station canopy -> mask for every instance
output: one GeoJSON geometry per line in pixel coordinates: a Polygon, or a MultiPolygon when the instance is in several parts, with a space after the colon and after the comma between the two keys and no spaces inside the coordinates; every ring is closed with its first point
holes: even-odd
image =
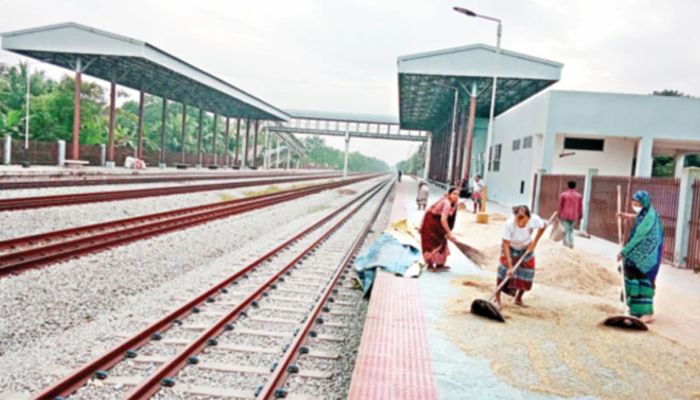
{"type": "Polygon", "coordinates": [[[86,75],[114,82],[120,85],[192,106],[227,117],[279,121],[285,121],[290,117],[284,112],[220,79],[187,63],[148,43],[70,22],[61,24],[10,32],[2,34],[2,49],[75,71],[78,58],[86,75]]]}
{"type": "MultiPolygon", "coordinates": [[[[459,88],[460,106],[464,107],[468,102],[468,92],[475,82],[477,88],[476,117],[489,118],[496,47],[481,44],[467,46],[398,57],[399,109],[400,125],[402,129],[433,130],[440,124],[451,117],[454,101],[454,91],[437,83],[459,88]]],[[[505,50],[501,50],[499,62],[495,115],[497,116],[555,83],[560,79],[563,64],[505,50]]]]}

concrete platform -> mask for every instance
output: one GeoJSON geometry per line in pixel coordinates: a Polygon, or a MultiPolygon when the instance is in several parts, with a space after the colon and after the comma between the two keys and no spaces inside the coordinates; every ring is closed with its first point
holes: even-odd
{"type": "MultiPolygon", "coordinates": [[[[429,363],[422,362],[423,370],[415,373],[408,361],[405,366],[395,367],[395,364],[384,364],[384,368],[398,368],[405,373],[402,380],[388,381],[385,375],[363,375],[366,382],[361,386],[373,386],[373,391],[366,389],[362,392],[354,388],[359,383],[354,381],[363,374],[354,375],[349,399],[416,399],[431,398],[430,393],[423,390],[425,382],[434,381],[437,391],[437,398],[446,400],[469,399],[499,400],[504,399],[532,400],[559,399],[559,397],[538,394],[514,388],[499,380],[491,370],[489,360],[470,357],[448,340],[444,332],[439,329],[441,323],[446,317],[445,312],[447,300],[458,295],[460,289],[451,285],[451,281],[458,276],[472,274],[485,274],[456,249],[451,248],[449,263],[452,269],[446,272],[436,273],[424,272],[418,279],[392,278],[412,282],[407,284],[418,287],[411,297],[416,299],[424,320],[424,328],[414,328],[413,331],[423,329],[427,339],[429,363]],[[386,390],[379,387],[386,386],[407,385],[405,390],[393,392],[394,396],[388,396],[386,390]],[[410,375],[417,373],[422,375],[411,387],[410,375]],[[368,393],[372,397],[354,397],[359,393],[368,393]]],[[[407,176],[398,185],[391,216],[392,222],[405,218],[416,224],[420,223],[424,211],[417,211],[415,200],[417,192],[417,181],[407,176]]],[[[373,342],[371,350],[375,354],[382,354],[394,348],[397,343],[404,344],[408,342],[408,338],[412,329],[397,330],[395,337],[386,337],[378,344],[373,342]]],[[[430,205],[445,194],[443,189],[431,185],[430,205]]],[[[358,356],[358,369],[364,374],[361,364],[364,360],[363,351],[369,351],[370,347],[364,344],[365,338],[363,331],[363,343],[358,356]]],[[[420,358],[422,345],[418,342],[412,352],[412,357],[420,358]]],[[[391,300],[395,302],[405,302],[409,299],[391,294],[391,300]]],[[[372,328],[375,324],[368,313],[368,322],[372,328]]],[[[382,365],[380,359],[375,359],[375,365],[382,365]]],[[[398,357],[407,357],[405,351],[398,357]]],[[[580,397],[577,399],[591,399],[591,397],[580,397]]],[[[370,310],[374,307],[371,299],[370,310]]],[[[396,363],[401,363],[402,359],[397,359],[396,363]]]]}
{"type": "MultiPolygon", "coordinates": [[[[424,272],[417,280],[410,280],[418,289],[415,295],[423,315],[431,365],[424,368],[423,374],[433,374],[439,399],[511,399],[526,400],[559,399],[558,397],[515,388],[498,379],[490,367],[490,360],[468,356],[450,341],[441,329],[448,317],[446,313],[448,300],[459,296],[460,288],[452,285],[451,280],[464,275],[492,275],[479,269],[455,249],[451,249],[451,255],[448,262],[452,269],[446,272],[436,273],[424,272]]],[[[392,221],[406,218],[416,224],[420,223],[423,212],[416,209],[415,197],[417,192],[417,181],[406,175],[402,182],[397,184],[397,191],[391,216],[392,221]]],[[[661,285],[668,285],[700,299],[700,276],[688,270],[680,270],[664,264],[657,282],[661,285]]],[[[576,247],[613,260],[619,250],[618,245],[595,237],[589,239],[575,237],[576,247]]],[[[397,397],[376,396],[382,390],[375,388],[372,399],[408,398],[422,398],[421,385],[411,387],[417,397],[407,397],[410,393],[405,391],[397,397]]],[[[379,375],[372,377],[366,374],[366,379],[375,386],[396,384],[405,385],[406,379],[388,383],[385,376],[379,375]]],[[[488,202],[487,211],[508,215],[511,211],[509,206],[488,202]]],[[[382,354],[396,345],[385,338],[383,348],[373,343],[372,352],[382,354]]],[[[446,193],[443,189],[431,185],[430,205],[446,193]]],[[[398,332],[393,339],[396,343],[405,343],[406,339],[398,332]]],[[[405,302],[404,298],[391,294],[393,302],[405,302]]],[[[669,294],[663,290],[658,295],[660,301],[669,294]]],[[[594,399],[590,395],[571,399],[594,399]]],[[[401,369],[414,374],[408,365],[401,369]]],[[[386,368],[394,368],[392,364],[385,364],[386,368]]],[[[420,354],[420,350],[414,350],[414,354],[420,354]]],[[[373,324],[368,315],[368,323],[373,324]]],[[[404,336],[409,335],[405,330],[404,336]]]]}

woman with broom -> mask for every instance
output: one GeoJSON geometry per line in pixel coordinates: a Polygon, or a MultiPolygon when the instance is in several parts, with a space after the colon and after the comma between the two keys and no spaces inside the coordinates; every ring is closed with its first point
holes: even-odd
{"type": "Polygon", "coordinates": [[[428,207],[424,214],[419,230],[421,235],[421,243],[423,256],[429,271],[435,272],[451,269],[445,264],[450,253],[447,240],[455,241],[452,231],[455,223],[457,211],[457,203],[459,199],[459,188],[455,187],[451,187],[445,196],[435,203],[428,207]]]}
{"type": "Polygon", "coordinates": [[[632,198],[632,207],[636,214],[620,214],[620,217],[634,221],[627,243],[618,255],[618,261],[624,260],[625,287],[630,314],[638,318],[647,324],[652,323],[654,318],[653,298],[655,294],[655,281],[662,261],[664,234],[662,224],[658,213],[651,204],[650,195],[645,191],[637,191],[632,198]]]}
{"type": "MultiPolygon", "coordinates": [[[[502,290],[508,295],[515,296],[514,304],[525,308],[529,307],[523,301],[524,292],[531,290],[534,279],[535,269],[535,259],[534,250],[545,230],[546,224],[540,217],[531,213],[528,206],[522,205],[513,208],[514,215],[509,218],[505,223],[502,236],[502,247],[497,279],[497,287],[507,276],[511,277],[508,283],[502,290]],[[524,256],[524,259],[520,267],[514,271],[513,266],[524,256]],[[535,231],[537,232],[533,241],[532,235],[535,231]]],[[[501,291],[495,294],[495,304],[499,310],[501,307],[501,291]]]]}

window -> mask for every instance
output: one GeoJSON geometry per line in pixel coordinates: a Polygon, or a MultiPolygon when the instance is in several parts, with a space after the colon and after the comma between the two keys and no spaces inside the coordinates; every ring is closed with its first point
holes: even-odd
{"type": "Polygon", "coordinates": [[[522,148],[524,149],[531,148],[533,143],[533,136],[528,136],[524,138],[523,137],[522,148]]]}
{"type": "Polygon", "coordinates": [[[521,140],[519,139],[517,139],[513,141],[513,145],[512,150],[515,151],[519,150],[521,147],[521,140]]]}
{"type": "Polygon", "coordinates": [[[502,146],[500,143],[499,145],[493,146],[490,149],[490,156],[489,171],[493,171],[496,172],[500,171],[500,164],[501,150],[502,146]]]}
{"type": "Polygon", "coordinates": [[[597,151],[604,151],[604,139],[595,139],[573,138],[564,138],[564,149],[567,150],[597,151]]]}

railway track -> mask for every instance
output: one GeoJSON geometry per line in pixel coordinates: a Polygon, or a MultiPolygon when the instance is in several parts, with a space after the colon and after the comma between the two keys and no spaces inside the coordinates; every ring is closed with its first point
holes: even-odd
{"type": "Polygon", "coordinates": [[[197,174],[180,174],[174,173],[160,174],[118,175],[78,176],[72,176],[48,179],[44,176],[13,178],[6,178],[0,177],[0,190],[33,189],[56,187],[84,186],[128,184],[158,183],[188,181],[215,180],[226,180],[269,177],[290,176],[303,176],[303,173],[289,172],[235,172],[233,173],[197,174]]]}
{"type": "Polygon", "coordinates": [[[86,226],[12,239],[0,242],[0,277],[106,249],[168,232],[187,228],[196,225],[292,200],[369,179],[373,175],[366,175],[345,180],[289,190],[271,194],[210,204],[86,226]]]}
{"type": "Polygon", "coordinates": [[[131,199],[208,191],[233,189],[270,184],[279,184],[340,177],[338,173],[326,174],[308,175],[259,180],[250,180],[239,182],[234,182],[194,185],[189,185],[118,191],[109,191],[34,197],[13,198],[0,200],[0,211],[5,211],[60,206],[131,199]]]}
{"type": "Polygon", "coordinates": [[[332,378],[322,365],[339,357],[327,344],[343,341],[343,305],[345,273],[380,211],[391,189],[388,179],[374,186],[245,267],[190,299],[102,355],[35,395],[33,399],[85,399],[104,398],[147,399],[158,393],[158,399],[180,398],[184,395],[200,398],[241,398],[245,399],[308,398],[303,391],[305,380],[332,378]],[[347,244],[348,239],[335,234],[340,230],[354,228],[360,233],[347,244]],[[364,206],[379,196],[377,207],[369,211],[364,206]],[[365,219],[352,218],[365,213],[365,219]]]}

